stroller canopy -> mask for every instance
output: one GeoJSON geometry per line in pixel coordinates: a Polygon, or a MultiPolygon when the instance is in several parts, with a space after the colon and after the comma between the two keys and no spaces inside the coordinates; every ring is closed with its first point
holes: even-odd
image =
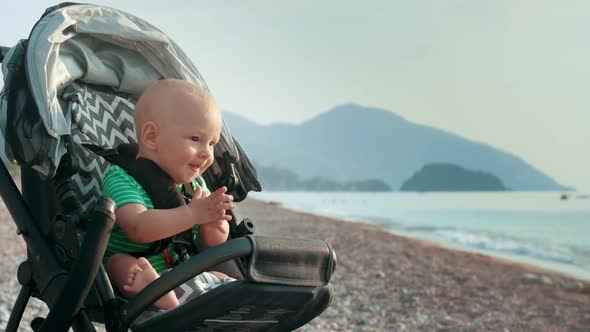
{"type": "MultiPolygon", "coordinates": [[[[80,4],[62,7],[58,6],[48,9],[33,29],[28,40],[22,40],[8,52],[2,66],[5,82],[1,103],[1,112],[0,124],[7,143],[6,150],[8,157],[14,161],[26,164],[48,177],[53,177],[65,150],[65,137],[72,132],[72,123],[67,104],[60,98],[67,87],[74,82],[78,82],[108,89],[115,93],[128,95],[136,99],[146,86],[155,80],[163,78],[175,78],[187,80],[208,90],[205,82],[187,56],[174,42],[158,29],[141,19],[119,10],[102,6],[80,4]],[[27,104],[15,91],[22,90],[24,86],[34,101],[33,105],[27,104]],[[26,82],[18,83],[26,71],[26,82]]],[[[220,140],[215,152],[217,158],[227,151],[234,162],[240,159],[240,154],[225,124],[220,140]]],[[[248,173],[256,175],[252,167],[248,173]]]]}

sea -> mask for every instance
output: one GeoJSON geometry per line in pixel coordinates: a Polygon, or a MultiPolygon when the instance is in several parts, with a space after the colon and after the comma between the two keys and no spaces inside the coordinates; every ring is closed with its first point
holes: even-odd
{"type": "Polygon", "coordinates": [[[253,198],[264,201],[277,202],[290,209],[331,217],[347,221],[357,221],[381,225],[393,233],[431,241],[443,246],[500,257],[557,271],[577,278],[590,280],[590,194],[578,192],[444,192],[413,193],[405,192],[272,192],[249,193],[253,198]]]}

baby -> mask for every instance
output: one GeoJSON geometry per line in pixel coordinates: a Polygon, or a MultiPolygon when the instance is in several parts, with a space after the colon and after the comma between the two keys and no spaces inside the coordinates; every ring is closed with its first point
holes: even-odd
{"type": "MultiPolygon", "coordinates": [[[[232,196],[226,194],[227,189],[223,187],[210,194],[202,181],[198,184],[196,180],[214,161],[213,150],[220,137],[222,126],[221,116],[212,97],[201,88],[183,80],[168,79],[155,82],[145,90],[136,105],[134,113],[135,128],[139,151],[137,157],[150,160],[158,166],[177,184],[192,183],[195,191],[189,204],[170,209],[155,209],[150,198],[138,182],[121,168],[113,164],[104,177],[103,195],[111,197],[116,205],[116,224],[105,254],[107,273],[115,288],[127,298],[133,297],[168,268],[171,259],[175,264],[179,258],[173,250],[148,257],[135,257],[129,254],[146,252],[154,242],[168,238],[184,231],[192,229],[203,247],[211,247],[227,241],[229,230],[228,222],[232,218],[224,212],[235,207],[232,196]]],[[[160,309],[169,309],[179,304],[175,294],[172,290],[153,305],[160,309]]],[[[218,272],[206,273],[206,280],[220,281],[228,276],[218,272]]]]}

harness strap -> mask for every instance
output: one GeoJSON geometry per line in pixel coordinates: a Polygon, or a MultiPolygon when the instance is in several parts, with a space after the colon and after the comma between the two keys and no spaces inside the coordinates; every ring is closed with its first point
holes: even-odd
{"type": "MultiPolygon", "coordinates": [[[[159,166],[149,159],[141,158],[137,158],[138,148],[137,144],[120,144],[117,148],[107,149],[91,144],[83,144],[86,148],[110,162],[117,165],[122,168],[142,186],[152,201],[156,209],[169,209],[178,207],[187,204],[190,200],[194,191],[191,184],[183,184],[184,194],[180,192],[174,182],[159,166]]],[[[179,262],[183,262],[189,258],[191,254],[198,252],[195,246],[191,228],[171,237],[154,242],[150,248],[144,252],[138,252],[128,253],[136,257],[149,256],[161,253],[164,255],[168,254],[171,263],[172,259],[169,250],[170,241],[174,243],[173,249],[179,256],[179,262]]]]}

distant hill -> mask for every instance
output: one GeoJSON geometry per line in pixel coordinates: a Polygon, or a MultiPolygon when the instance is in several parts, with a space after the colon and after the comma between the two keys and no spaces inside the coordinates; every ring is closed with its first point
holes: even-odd
{"type": "Polygon", "coordinates": [[[302,179],[296,174],[289,170],[272,166],[260,166],[256,166],[258,176],[264,190],[270,190],[291,191],[295,190],[308,191],[368,191],[373,192],[392,191],[392,188],[382,180],[375,179],[348,181],[342,182],[326,177],[316,177],[308,179],[302,179]]]}
{"type": "Polygon", "coordinates": [[[400,189],[402,191],[415,191],[419,192],[430,191],[503,191],[507,189],[499,178],[491,174],[479,171],[471,171],[456,165],[445,163],[434,163],[426,165],[403,183],[400,189]]]}
{"type": "Polygon", "coordinates": [[[514,190],[562,190],[567,189],[519,157],[495,148],[484,143],[475,142],[445,131],[410,122],[388,110],[360,106],[355,104],[345,104],[333,108],[301,124],[283,124],[259,125],[233,113],[224,112],[224,118],[232,133],[242,145],[250,157],[262,165],[272,165],[291,170],[302,178],[326,177],[340,181],[346,181],[371,178],[381,179],[393,188],[400,188],[403,182],[425,165],[431,163],[451,163],[465,168],[494,174],[508,187],[514,190]]]}

